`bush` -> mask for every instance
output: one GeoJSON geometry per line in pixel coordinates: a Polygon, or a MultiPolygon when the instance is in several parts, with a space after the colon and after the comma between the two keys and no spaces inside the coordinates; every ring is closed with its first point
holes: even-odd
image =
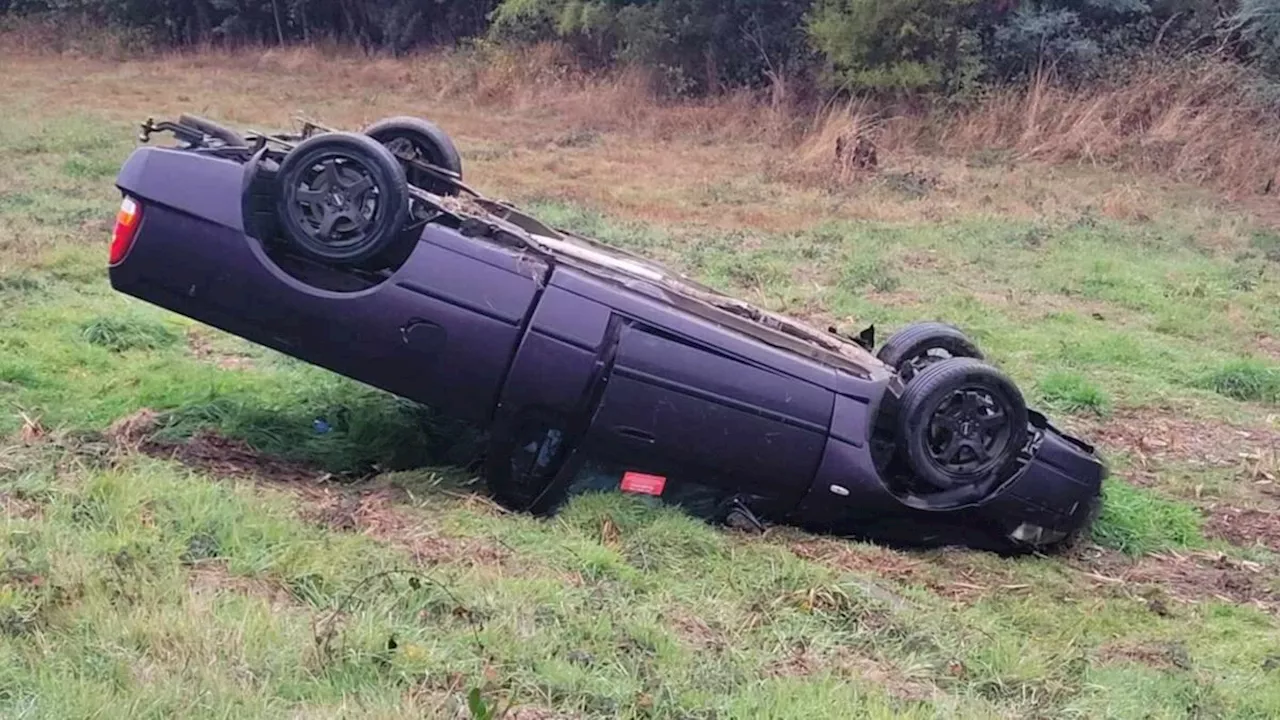
{"type": "Polygon", "coordinates": [[[942,90],[956,91],[975,79],[981,70],[978,35],[972,30],[980,0],[817,0],[806,22],[810,41],[825,57],[828,82],[852,90],[893,91],[942,90]]]}
{"type": "Polygon", "coordinates": [[[602,65],[617,63],[641,65],[659,72],[667,90],[678,94],[703,93],[727,87],[757,86],[806,66],[810,53],[802,28],[802,19],[812,0],[503,0],[493,14],[490,35],[495,40],[534,42],[555,39],[569,42],[587,60],[602,65]]]}
{"type": "Polygon", "coordinates": [[[1241,0],[1237,9],[1227,22],[1227,33],[1231,37],[1237,38],[1241,45],[1241,55],[1254,62],[1259,69],[1273,78],[1280,78],[1280,0],[1241,0]]]}
{"type": "Polygon", "coordinates": [[[629,63],[649,69],[667,91],[677,94],[709,93],[728,88],[770,86],[811,90],[820,75],[829,89],[897,95],[930,92],[969,95],[990,84],[1023,79],[1048,66],[1062,78],[1081,79],[1124,65],[1129,58],[1158,44],[1172,57],[1221,42],[1236,49],[1241,60],[1280,72],[1280,0],[1244,0],[1229,22],[1216,27],[1217,7],[1208,0],[757,0],[377,0],[355,4],[341,0],[197,0],[185,3],[157,3],[152,0],[0,0],[0,29],[18,17],[55,32],[75,34],[88,27],[120,46],[249,45],[304,43],[335,40],[371,51],[394,53],[482,38],[510,43],[564,42],[585,63],[603,67],[629,63]]]}
{"type": "Polygon", "coordinates": [[[488,26],[488,15],[498,0],[434,0],[428,3],[411,0],[382,0],[354,4],[337,0],[197,0],[181,3],[157,3],[150,0],[0,0],[0,16],[45,17],[63,21],[73,19],[98,28],[123,28],[139,32],[155,45],[234,44],[285,44],[335,38],[372,50],[402,52],[416,46],[453,42],[482,33],[488,26]]]}

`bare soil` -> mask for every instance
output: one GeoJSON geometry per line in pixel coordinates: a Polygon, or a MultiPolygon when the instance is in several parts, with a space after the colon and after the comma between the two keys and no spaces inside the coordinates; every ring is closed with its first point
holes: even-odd
{"type": "Polygon", "coordinates": [[[187,581],[189,590],[193,596],[202,598],[232,592],[266,600],[275,612],[284,608],[298,605],[291,592],[286,588],[263,577],[248,577],[233,575],[221,560],[208,560],[195,564],[190,568],[187,581]]]}
{"type": "Polygon", "coordinates": [[[116,423],[107,435],[116,442],[153,456],[172,459],[217,477],[247,479],[289,491],[300,501],[302,517],[340,531],[357,532],[405,549],[421,564],[460,563],[471,565],[501,565],[509,554],[503,547],[472,539],[453,538],[424,523],[422,515],[408,512],[401,504],[406,499],[403,492],[389,487],[372,488],[362,485],[335,485],[329,474],[303,463],[282,460],[259,453],[243,442],[209,431],[201,431],[182,443],[157,442],[152,436],[157,416],[153,411],[143,410],[116,423]]]}
{"type": "Polygon", "coordinates": [[[1098,648],[1097,657],[1102,663],[1134,662],[1162,670],[1187,669],[1191,668],[1191,661],[1186,648],[1177,642],[1151,642],[1117,641],[1098,648]]]}
{"type": "Polygon", "coordinates": [[[823,652],[802,645],[794,648],[788,654],[765,671],[766,675],[772,677],[789,677],[806,676],[826,672],[845,678],[861,681],[884,688],[893,696],[906,701],[923,701],[935,696],[939,691],[935,685],[924,680],[910,677],[887,662],[860,655],[846,648],[839,648],[830,652],[823,652]]]}
{"type": "Polygon", "coordinates": [[[1205,531],[1208,536],[1224,539],[1233,544],[1241,547],[1260,546],[1275,552],[1280,552],[1280,512],[1260,509],[1247,509],[1235,507],[1221,507],[1211,513],[1206,523],[1205,531]]]}
{"type": "Polygon", "coordinates": [[[1144,599],[1152,611],[1161,614],[1172,614],[1176,611],[1171,603],[1226,602],[1252,606],[1273,614],[1280,610],[1280,591],[1275,587],[1270,569],[1260,563],[1232,558],[1222,553],[1198,552],[1156,554],[1133,558],[1109,551],[1096,551],[1090,559],[1074,559],[1070,564],[1097,590],[1128,595],[1144,599]]]}
{"type": "Polygon", "coordinates": [[[196,358],[212,363],[218,367],[226,370],[252,368],[252,358],[244,355],[224,352],[214,347],[207,332],[193,326],[186,334],[187,350],[196,358]]]}
{"type": "Polygon", "coordinates": [[[1088,423],[1090,434],[1099,444],[1131,453],[1143,469],[1172,461],[1222,467],[1238,466],[1244,458],[1274,453],[1280,446],[1280,429],[1259,426],[1244,426],[1223,421],[1208,421],[1189,417],[1175,408],[1154,408],[1132,409],[1119,409],[1105,422],[1088,423]]]}

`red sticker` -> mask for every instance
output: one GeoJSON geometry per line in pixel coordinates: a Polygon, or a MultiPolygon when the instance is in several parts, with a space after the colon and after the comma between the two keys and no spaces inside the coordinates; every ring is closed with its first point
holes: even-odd
{"type": "Polygon", "coordinates": [[[623,492],[644,494],[657,496],[662,494],[666,481],[666,477],[632,472],[625,472],[620,486],[623,492]]]}

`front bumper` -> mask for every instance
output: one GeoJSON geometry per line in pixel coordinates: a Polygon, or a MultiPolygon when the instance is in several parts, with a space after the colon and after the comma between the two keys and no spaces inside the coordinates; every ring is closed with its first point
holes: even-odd
{"type": "Polygon", "coordinates": [[[1030,421],[1035,438],[1023,456],[1021,466],[1011,477],[992,488],[966,488],[935,497],[904,495],[893,492],[871,467],[865,450],[833,440],[816,482],[792,515],[794,522],[812,530],[875,542],[921,547],[960,546],[999,551],[1048,551],[1086,530],[1099,509],[1102,485],[1108,471],[1093,447],[1054,428],[1043,415],[1032,411],[1030,421]],[[833,492],[833,480],[842,484],[840,493],[833,492]]]}
{"type": "Polygon", "coordinates": [[[1051,545],[1085,528],[1098,511],[1103,482],[1108,474],[1108,468],[1092,446],[1059,430],[1042,415],[1032,411],[1032,424],[1039,436],[1027,465],[983,505],[983,514],[1016,543],[1033,546],[1051,545]]]}

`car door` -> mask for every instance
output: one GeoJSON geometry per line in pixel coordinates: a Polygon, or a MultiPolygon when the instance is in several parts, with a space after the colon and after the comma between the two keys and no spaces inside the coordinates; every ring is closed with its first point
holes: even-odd
{"type": "Polygon", "coordinates": [[[703,343],[675,336],[639,322],[620,323],[615,360],[583,445],[589,454],[630,463],[645,470],[689,477],[736,492],[750,493],[782,500],[798,500],[811,482],[824,448],[834,395],[829,390],[703,343]]]}

